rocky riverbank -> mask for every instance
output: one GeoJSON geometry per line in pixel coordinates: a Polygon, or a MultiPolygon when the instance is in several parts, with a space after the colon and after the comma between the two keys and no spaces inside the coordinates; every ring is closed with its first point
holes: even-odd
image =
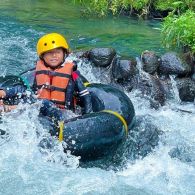
{"type": "Polygon", "coordinates": [[[101,79],[105,80],[105,82],[116,86],[119,88],[125,88],[129,92],[138,89],[143,97],[149,99],[151,107],[156,109],[160,106],[163,106],[168,99],[174,98],[175,94],[175,88],[177,89],[180,100],[186,102],[194,102],[195,96],[195,59],[191,56],[186,53],[181,55],[175,52],[168,52],[161,55],[157,55],[154,51],[143,51],[138,58],[125,58],[118,55],[116,51],[112,48],[95,48],[88,51],[83,51],[75,52],[76,56],[86,62],[90,63],[94,68],[94,73],[98,67],[98,74],[93,74],[98,77],[101,76],[101,79]]]}

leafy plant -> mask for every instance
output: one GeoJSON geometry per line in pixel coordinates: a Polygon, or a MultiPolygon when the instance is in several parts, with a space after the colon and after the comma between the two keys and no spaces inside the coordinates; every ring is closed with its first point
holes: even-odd
{"type": "Polygon", "coordinates": [[[159,10],[169,10],[173,12],[174,13],[180,14],[186,12],[186,10],[190,9],[191,10],[195,10],[195,1],[193,0],[163,0],[165,1],[160,0],[156,0],[154,3],[154,7],[159,10]]]}
{"type": "Polygon", "coordinates": [[[148,7],[150,6],[151,0],[111,0],[80,0],[78,1],[88,8],[86,10],[89,12],[94,14],[95,13],[100,16],[106,16],[110,11],[113,15],[121,13],[122,10],[129,10],[131,15],[133,9],[136,10],[137,10],[137,12],[144,15],[145,13],[147,16],[148,12],[148,7]]]}
{"type": "Polygon", "coordinates": [[[166,17],[162,26],[162,35],[163,45],[168,48],[178,48],[183,49],[187,47],[188,48],[193,52],[191,53],[195,53],[195,12],[188,10],[187,12],[179,16],[178,16],[171,14],[167,17],[166,17]]]}
{"type": "Polygon", "coordinates": [[[193,0],[142,0],[73,0],[80,3],[86,8],[86,12],[93,14],[99,15],[100,16],[104,16],[108,14],[110,12],[115,15],[116,14],[120,14],[122,10],[129,11],[130,16],[133,13],[137,13],[139,17],[140,16],[146,16],[150,13],[151,9],[156,10],[161,10],[161,11],[165,10],[169,10],[175,13],[179,14],[184,13],[187,9],[195,10],[195,1],[193,0]]]}

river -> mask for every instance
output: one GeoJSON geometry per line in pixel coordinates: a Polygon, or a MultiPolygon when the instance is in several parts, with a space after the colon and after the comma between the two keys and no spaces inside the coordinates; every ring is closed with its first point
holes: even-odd
{"type": "MultiPolygon", "coordinates": [[[[45,129],[39,124],[37,119],[38,115],[37,106],[26,106],[21,113],[20,107],[11,114],[7,114],[3,117],[4,123],[0,123],[0,128],[10,132],[10,136],[5,139],[0,139],[0,194],[60,194],[66,194],[70,195],[79,194],[122,194],[126,195],[172,194],[176,195],[180,194],[193,195],[195,191],[195,111],[193,103],[181,103],[177,97],[173,100],[167,101],[166,105],[158,110],[151,109],[148,101],[142,99],[135,92],[127,94],[134,104],[137,117],[146,116],[150,117],[157,126],[164,132],[157,147],[148,156],[133,161],[127,158],[124,167],[117,168],[113,168],[115,165],[108,162],[106,166],[90,166],[88,167],[80,165],[79,158],[68,154],[63,154],[62,147],[59,143],[53,151],[46,151],[43,155],[37,147],[39,140],[37,137],[37,131],[40,133],[47,133],[47,129],[45,129]],[[180,159],[176,158],[171,158],[169,155],[173,148],[178,148],[180,153],[180,159]]],[[[127,57],[139,57],[142,51],[147,50],[153,50],[160,54],[164,51],[160,44],[160,23],[156,21],[139,21],[128,18],[120,17],[109,17],[102,19],[93,17],[87,18],[82,16],[79,6],[64,0],[55,1],[43,0],[0,0],[0,40],[1,44],[0,51],[1,75],[17,74],[29,68],[33,67],[37,58],[36,51],[36,44],[39,37],[48,32],[58,32],[65,35],[73,51],[81,49],[85,50],[96,47],[110,47],[115,48],[118,54],[127,57]]],[[[101,77],[98,81],[91,71],[91,67],[83,66],[80,68],[83,75],[89,76],[90,82],[101,82],[101,77]]]]}

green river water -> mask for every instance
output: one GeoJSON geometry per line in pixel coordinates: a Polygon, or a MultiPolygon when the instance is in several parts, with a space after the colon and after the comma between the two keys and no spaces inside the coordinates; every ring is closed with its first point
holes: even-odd
{"type": "MultiPolygon", "coordinates": [[[[72,1],[60,0],[55,1],[43,0],[0,0],[0,18],[1,22],[10,22],[15,24],[7,31],[10,35],[10,42],[13,36],[9,33],[17,34],[18,37],[23,36],[27,37],[29,43],[30,43],[28,47],[35,51],[36,43],[41,34],[51,32],[58,32],[63,34],[67,39],[72,49],[72,50],[85,49],[90,49],[96,47],[112,47],[116,49],[117,53],[123,56],[139,56],[141,52],[147,49],[156,51],[157,53],[161,53],[163,49],[160,44],[160,23],[157,21],[140,21],[128,18],[129,17],[116,17],[96,18],[91,16],[87,17],[82,17],[81,8],[72,1]],[[32,37],[29,37],[29,32],[31,30],[35,31],[36,33],[30,35],[32,37]]],[[[18,44],[19,48],[22,45],[18,44]]],[[[10,52],[9,55],[13,55],[10,52]]]]}

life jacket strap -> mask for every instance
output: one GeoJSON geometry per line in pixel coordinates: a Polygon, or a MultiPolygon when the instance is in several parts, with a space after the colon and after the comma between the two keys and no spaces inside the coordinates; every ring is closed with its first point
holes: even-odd
{"type": "Polygon", "coordinates": [[[51,76],[55,76],[67,78],[71,78],[71,75],[63,73],[53,71],[47,70],[38,70],[37,72],[36,70],[36,75],[43,74],[45,74],[51,76]]]}
{"type": "Polygon", "coordinates": [[[53,100],[49,100],[58,105],[61,105],[65,107],[65,102],[63,101],[53,100]]]}
{"type": "Polygon", "coordinates": [[[43,89],[41,88],[47,89],[51,91],[57,91],[62,92],[66,92],[66,89],[54,86],[50,85],[43,84],[45,85],[37,85],[38,90],[39,89],[43,89]]]}

